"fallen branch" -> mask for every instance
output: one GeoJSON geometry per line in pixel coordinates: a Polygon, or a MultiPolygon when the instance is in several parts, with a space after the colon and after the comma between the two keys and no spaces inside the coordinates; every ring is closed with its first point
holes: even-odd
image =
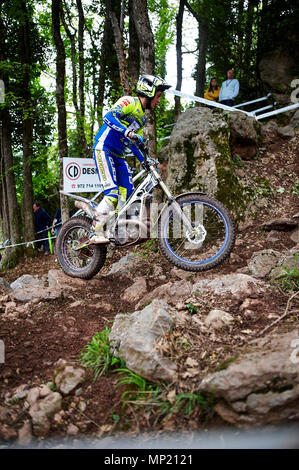
{"type": "Polygon", "coordinates": [[[278,318],[273,322],[262,330],[257,336],[259,336],[263,334],[263,333],[281,320],[288,315],[289,311],[289,307],[290,303],[293,299],[295,296],[299,294],[299,291],[297,291],[297,292],[290,296],[287,302],[287,305],[284,314],[278,318]]]}

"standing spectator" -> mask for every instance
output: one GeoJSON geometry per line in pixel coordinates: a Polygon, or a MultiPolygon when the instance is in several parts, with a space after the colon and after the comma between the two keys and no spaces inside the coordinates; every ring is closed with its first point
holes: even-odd
{"type": "MultiPolygon", "coordinates": [[[[206,100],[217,101],[218,103],[219,97],[220,89],[217,84],[217,80],[214,76],[210,81],[209,87],[206,91],[204,95],[204,97],[206,100]]],[[[213,106],[206,106],[209,108],[213,109],[213,106]]]]}
{"type": "Polygon", "coordinates": [[[239,81],[233,77],[235,76],[234,70],[230,69],[227,72],[227,80],[223,82],[221,88],[219,97],[220,103],[229,106],[234,106],[234,100],[239,93],[239,81]]]}
{"type": "Polygon", "coordinates": [[[61,210],[62,209],[58,208],[54,216],[51,233],[57,237],[57,235],[61,227],[62,222],[61,215],[61,210]]]}
{"type": "Polygon", "coordinates": [[[38,233],[39,237],[40,238],[44,238],[46,239],[42,241],[43,250],[44,248],[44,254],[49,256],[50,252],[48,237],[48,230],[51,225],[51,218],[44,208],[43,209],[37,201],[33,205],[34,217],[36,232],[38,233]]]}

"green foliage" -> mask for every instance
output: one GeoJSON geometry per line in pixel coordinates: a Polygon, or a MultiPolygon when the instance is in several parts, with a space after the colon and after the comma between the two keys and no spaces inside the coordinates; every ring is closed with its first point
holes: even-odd
{"type": "Polygon", "coordinates": [[[272,187],[271,187],[270,183],[267,179],[263,178],[262,178],[257,181],[258,182],[260,186],[257,190],[257,193],[263,196],[265,196],[270,197],[273,191],[272,187]]]}
{"type": "Polygon", "coordinates": [[[211,400],[205,399],[200,393],[184,392],[177,395],[174,391],[170,393],[166,385],[162,383],[156,384],[148,381],[139,375],[128,369],[115,369],[115,373],[121,373],[121,377],[117,382],[117,386],[128,386],[129,388],[124,391],[121,396],[124,408],[129,404],[141,408],[146,412],[151,411],[155,416],[156,421],[167,416],[178,414],[189,417],[196,407],[199,407],[206,413],[210,412],[213,405],[211,400]]]}
{"type": "Polygon", "coordinates": [[[170,45],[173,44],[175,35],[174,24],[176,12],[176,8],[170,5],[167,0],[148,0],[148,7],[151,14],[151,18],[153,26],[153,32],[155,44],[155,58],[156,64],[155,69],[155,73],[165,78],[166,72],[166,54],[170,45]]]}
{"type": "Polygon", "coordinates": [[[298,253],[297,253],[293,256],[295,256],[295,266],[294,268],[290,268],[286,266],[282,266],[275,268],[280,271],[275,278],[275,282],[285,291],[297,291],[299,288],[299,270],[298,257],[298,253]]]}
{"type": "Polygon", "coordinates": [[[198,312],[198,308],[191,302],[190,302],[186,304],[186,306],[188,310],[188,311],[191,316],[197,313],[198,312]]]}
{"type": "Polygon", "coordinates": [[[109,339],[109,335],[111,330],[105,325],[105,329],[95,334],[89,344],[82,349],[80,353],[79,358],[83,366],[93,371],[94,373],[94,381],[100,376],[108,372],[112,368],[116,365],[122,365],[123,363],[122,359],[115,357],[110,351],[109,339]]]}

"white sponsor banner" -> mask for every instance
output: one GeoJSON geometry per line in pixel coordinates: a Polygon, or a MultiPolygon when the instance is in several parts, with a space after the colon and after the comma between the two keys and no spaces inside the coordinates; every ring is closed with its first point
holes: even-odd
{"type": "Polygon", "coordinates": [[[98,192],[103,189],[101,184],[99,178],[94,160],[91,158],[63,158],[63,165],[64,191],[72,193],[81,192],[98,192]]]}

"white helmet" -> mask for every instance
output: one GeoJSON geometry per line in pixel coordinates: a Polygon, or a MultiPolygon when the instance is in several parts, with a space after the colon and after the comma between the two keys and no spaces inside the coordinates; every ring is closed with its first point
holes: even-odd
{"type": "Polygon", "coordinates": [[[139,79],[136,86],[136,94],[146,97],[150,99],[154,98],[154,97],[159,90],[164,91],[169,88],[172,86],[168,84],[167,84],[165,80],[157,76],[149,75],[142,75],[139,79]]]}

